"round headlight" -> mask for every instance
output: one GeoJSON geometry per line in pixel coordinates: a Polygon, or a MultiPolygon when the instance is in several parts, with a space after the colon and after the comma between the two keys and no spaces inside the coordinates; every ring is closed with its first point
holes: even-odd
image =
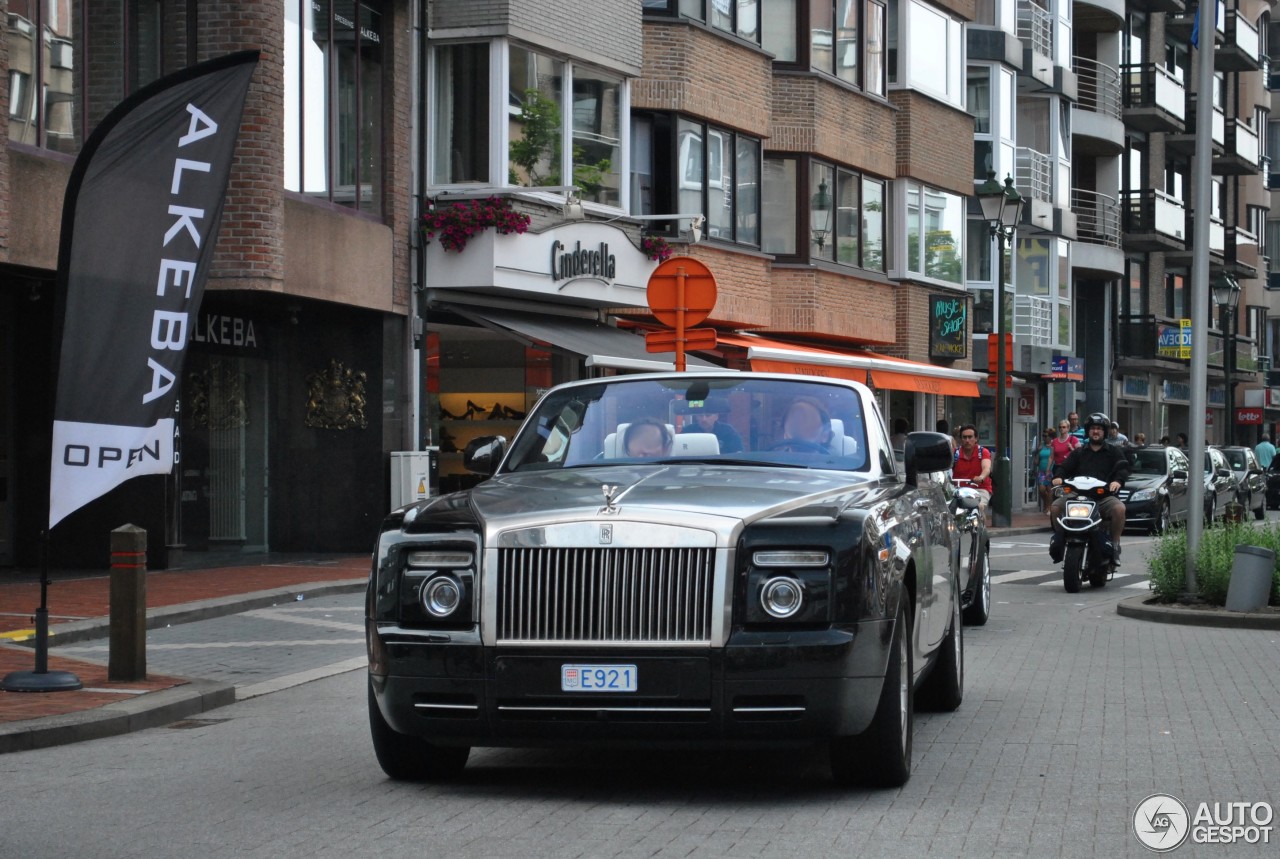
{"type": "Polygon", "coordinates": [[[775,577],[768,580],[761,589],[760,599],[761,605],[765,612],[775,618],[784,619],[792,616],[800,610],[803,602],[803,586],[801,582],[791,577],[775,577]]]}
{"type": "Polygon", "coordinates": [[[431,579],[423,585],[421,592],[421,602],[426,611],[435,617],[444,618],[452,614],[458,607],[461,601],[462,593],[460,583],[455,579],[449,576],[438,576],[431,579]]]}

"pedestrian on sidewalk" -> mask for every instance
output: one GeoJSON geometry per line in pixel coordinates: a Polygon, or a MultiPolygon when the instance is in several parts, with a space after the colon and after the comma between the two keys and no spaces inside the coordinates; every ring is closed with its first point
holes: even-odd
{"type": "Polygon", "coordinates": [[[1036,484],[1040,501],[1040,511],[1047,514],[1052,501],[1051,485],[1053,468],[1055,464],[1054,457],[1053,444],[1057,433],[1050,427],[1045,429],[1042,438],[1042,442],[1037,452],[1036,471],[1036,484]]]}
{"type": "Polygon", "coordinates": [[[1277,451],[1276,447],[1272,444],[1269,433],[1263,433],[1260,441],[1255,449],[1255,454],[1258,460],[1260,467],[1264,470],[1269,469],[1275,457],[1277,451]]]}

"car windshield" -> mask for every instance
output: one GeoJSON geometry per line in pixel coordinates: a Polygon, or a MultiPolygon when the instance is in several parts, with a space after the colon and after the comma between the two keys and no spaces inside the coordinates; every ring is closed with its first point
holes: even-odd
{"type": "MultiPolygon", "coordinates": [[[[711,461],[860,471],[867,470],[867,430],[858,392],[846,386],[805,380],[714,378],[686,374],[668,378],[615,378],[551,391],[539,404],[517,436],[503,470],[521,472],[630,462],[711,461]]],[[[895,470],[891,462],[880,464],[886,470],[895,470]]]]}
{"type": "Polygon", "coordinates": [[[1243,450],[1223,450],[1222,452],[1233,470],[1238,471],[1242,471],[1246,469],[1245,454],[1243,450]]]}
{"type": "Polygon", "coordinates": [[[1167,456],[1163,450],[1138,450],[1133,453],[1133,462],[1130,474],[1137,475],[1164,475],[1167,471],[1167,456]]]}

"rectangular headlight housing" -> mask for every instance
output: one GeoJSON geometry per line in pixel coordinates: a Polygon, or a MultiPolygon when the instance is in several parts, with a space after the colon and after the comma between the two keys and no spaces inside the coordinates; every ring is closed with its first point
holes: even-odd
{"type": "Polygon", "coordinates": [[[474,556],[470,551],[460,550],[417,550],[407,553],[406,564],[411,569],[451,569],[471,567],[474,561],[474,556]]]}

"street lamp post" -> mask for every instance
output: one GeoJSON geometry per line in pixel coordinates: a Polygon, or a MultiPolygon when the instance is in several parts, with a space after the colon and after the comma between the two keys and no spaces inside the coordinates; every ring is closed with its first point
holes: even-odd
{"type": "Polygon", "coordinates": [[[997,336],[997,366],[991,369],[996,378],[996,443],[997,453],[994,478],[993,523],[997,526],[1011,525],[1012,495],[1012,473],[1009,450],[1006,391],[1006,353],[1004,268],[1005,244],[1013,240],[1021,214],[1023,198],[1015,188],[1011,177],[1007,176],[1003,186],[995,179],[994,171],[989,171],[987,180],[977,191],[984,219],[988,222],[991,233],[997,240],[997,264],[995,316],[991,331],[997,336]]]}
{"type": "Polygon", "coordinates": [[[1234,338],[1235,318],[1242,289],[1234,278],[1224,274],[1213,285],[1214,299],[1220,309],[1223,340],[1222,362],[1224,375],[1226,424],[1224,439],[1226,445],[1234,445],[1234,395],[1232,379],[1235,361],[1235,347],[1234,338]]]}

